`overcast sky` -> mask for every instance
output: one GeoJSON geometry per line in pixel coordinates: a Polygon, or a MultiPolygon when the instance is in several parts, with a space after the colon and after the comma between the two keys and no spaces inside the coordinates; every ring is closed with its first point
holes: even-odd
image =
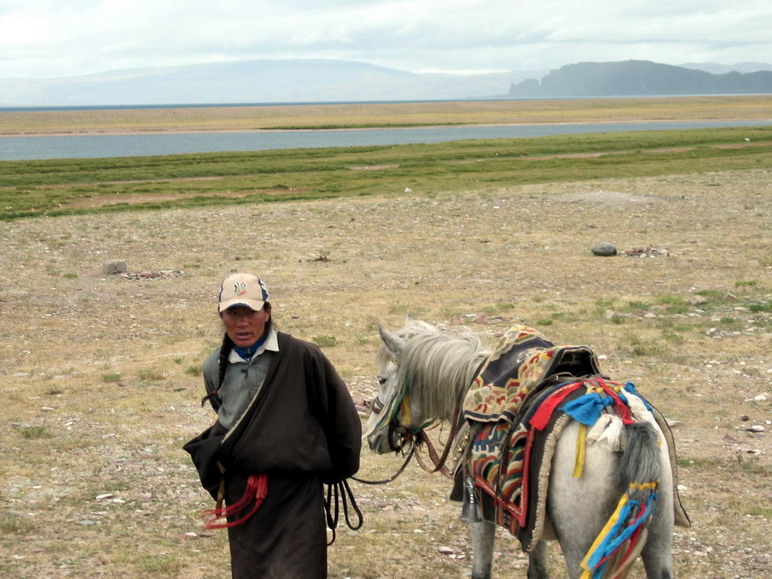
{"type": "Polygon", "coordinates": [[[473,0],[0,0],[0,77],[55,77],[115,70],[250,59],[299,58],[323,58],[353,60],[410,71],[481,72],[556,68],[576,62],[638,59],[670,64],[701,62],[733,64],[745,61],[772,63],[772,1],[761,0],[473,0]]]}

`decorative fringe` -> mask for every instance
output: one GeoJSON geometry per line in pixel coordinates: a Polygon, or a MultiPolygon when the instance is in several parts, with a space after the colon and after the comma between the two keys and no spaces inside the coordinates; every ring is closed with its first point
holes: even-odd
{"type": "Polygon", "coordinates": [[[243,497],[233,504],[222,508],[222,497],[218,496],[216,508],[204,511],[202,517],[205,523],[205,529],[209,530],[235,527],[249,520],[259,509],[267,495],[267,486],[268,478],[266,474],[249,475],[246,488],[243,497]],[[226,522],[217,522],[218,520],[236,516],[247,508],[253,502],[252,510],[237,520],[226,522]]]}
{"type": "Polygon", "coordinates": [[[599,579],[605,577],[623,577],[628,569],[630,560],[639,554],[639,542],[647,536],[645,526],[652,514],[656,497],[657,481],[640,484],[636,482],[631,483],[626,494],[622,496],[615,510],[591,547],[581,564],[584,570],[581,579],[599,579]]]}

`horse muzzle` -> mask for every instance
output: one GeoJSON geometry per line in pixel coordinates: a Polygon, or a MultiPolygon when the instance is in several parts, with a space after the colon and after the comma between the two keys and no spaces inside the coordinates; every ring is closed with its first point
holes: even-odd
{"type": "Polygon", "coordinates": [[[409,431],[401,425],[390,423],[388,428],[381,429],[371,434],[367,437],[368,444],[371,450],[378,454],[383,454],[391,452],[400,452],[404,447],[410,435],[409,431]]]}

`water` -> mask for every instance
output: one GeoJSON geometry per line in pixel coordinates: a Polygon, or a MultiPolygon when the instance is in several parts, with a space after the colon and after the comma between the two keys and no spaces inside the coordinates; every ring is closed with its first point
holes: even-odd
{"type": "Polygon", "coordinates": [[[514,126],[427,127],[411,128],[280,131],[203,133],[168,133],[154,134],[11,137],[0,138],[0,160],[33,160],[75,158],[96,158],[163,155],[218,152],[331,147],[375,146],[405,144],[433,143],[472,139],[521,138],[590,133],[754,126],[772,125],[772,121],[715,121],[711,122],[675,122],[588,124],[561,124],[514,126]]]}

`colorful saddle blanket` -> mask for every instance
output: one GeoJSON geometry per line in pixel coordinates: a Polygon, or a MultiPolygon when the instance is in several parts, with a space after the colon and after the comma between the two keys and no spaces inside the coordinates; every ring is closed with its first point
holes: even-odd
{"type": "Polygon", "coordinates": [[[632,383],[622,384],[605,380],[601,375],[597,359],[589,348],[578,346],[555,346],[534,329],[524,326],[516,326],[507,331],[482,366],[465,399],[463,413],[469,433],[465,467],[480,496],[484,517],[506,528],[519,539],[524,551],[529,551],[541,537],[545,517],[546,491],[553,452],[564,427],[573,419],[589,426],[603,422],[598,419],[611,407],[622,423],[635,422],[645,413],[651,419],[652,411],[671,448],[671,464],[675,469],[672,437],[663,417],[638,395],[632,383]]]}
{"type": "Polygon", "coordinates": [[[498,422],[503,420],[511,424],[516,420],[524,400],[549,377],[564,374],[578,377],[600,374],[596,357],[589,348],[582,346],[556,346],[544,338],[537,330],[524,326],[516,326],[509,329],[502,337],[493,351],[483,364],[468,392],[464,402],[463,412],[466,419],[475,422],[498,422]]]}

